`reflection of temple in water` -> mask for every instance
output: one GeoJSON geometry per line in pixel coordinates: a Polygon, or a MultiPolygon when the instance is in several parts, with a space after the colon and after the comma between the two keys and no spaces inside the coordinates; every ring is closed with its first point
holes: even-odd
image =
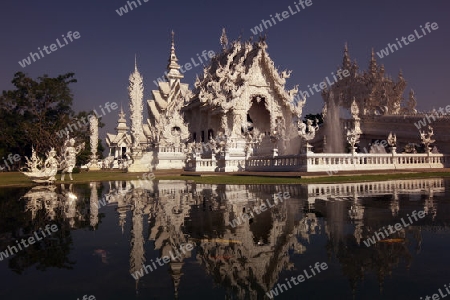
{"type": "MultiPolygon", "coordinates": [[[[58,213],[62,213],[74,229],[80,221],[87,222],[92,227],[97,226],[101,203],[115,206],[118,214],[118,225],[124,230],[128,215],[131,219],[130,273],[134,273],[157,258],[146,256],[144,247],[147,240],[154,243],[154,249],[159,251],[158,257],[168,256],[170,251],[188,243],[195,244],[195,257],[186,256],[182,261],[171,260],[168,267],[174,286],[174,294],[178,297],[178,289],[183,276],[182,269],[187,259],[195,259],[216,284],[225,288],[228,296],[249,299],[261,298],[280,281],[282,271],[296,269],[293,258],[297,255],[307,255],[325,246],[329,256],[337,258],[342,267],[342,271],[349,278],[353,291],[368,272],[373,272],[378,278],[381,288],[385,277],[403,261],[409,266],[412,259],[407,243],[414,243],[418,253],[422,244],[421,230],[432,230],[437,226],[427,226],[432,221],[444,223],[437,214],[438,206],[434,196],[442,196],[446,188],[442,179],[417,179],[396,181],[335,184],[281,185],[224,185],[194,184],[183,181],[148,181],[108,182],[103,198],[98,196],[99,184],[92,183],[84,194],[89,196],[89,205],[83,205],[71,187],[33,188],[26,195],[28,209],[34,217],[37,210],[45,209],[50,218],[58,213]],[[425,210],[426,218],[392,235],[402,243],[380,243],[367,247],[362,243],[376,231],[384,226],[395,224],[413,210],[425,210]],[[228,224],[234,219],[267,201],[268,198],[274,206],[233,228],[228,224]],[[274,202],[273,195],[279,192],[289,192],[290,198],[281,202],[274,202]],[[326,245],[314,245],[313,235],[327,235],[326,245]],[[148,233],[145,229],[145,219],[148,224],[148,233]]],[[[135,281],[139,291],[140,281],[146,281],[146,276],[135,281]]]]}
{"type": "MultiPolygon", "coordinates": [[[[239,298],[255,298],[262,295],[275,285],[282,270],[294,267],[287,252],[292,249],[302,254],[306,248],[295,238],[298,233],[307,238],[313,226],[302,227],[305,223],[287,212],[302,211],[299,202],[279,202],[276,206],[235,228],[231,228],[228,223],[242,212],[262,203],[278,190],[274,189],[270,195],[267,191],[259,191],[256,186],[248,190],[243,186],[188,184],[183,181],[162,181],[154,188],[150,181],[148,187],[133,188],[133,181],[128,183],[120,182],[110,183],[109,191],[106,195],[109,203],[116,201],[120,220],[119,225],[123,226],[127,211],[132,210],[132,232],[130,262],[130,273],[138,271],[145,262],[149,263],[150,258],[145,256],[144,249],[143,216],[147,214],[149,227],[148,240],[154,241],[155,249],[160,251],[159,257],[169,255],[169,251],[175,249],[188,242],[196,245],[196,259],[214,279],[216,283],[224,286],[230,294],[238,295],[239,298]]],[[[183,275],[181,271],[185,261],[178,262],[171,259],[169,266],[176,294],[183,275]]]]}
{"type": "MultiPolygon", "coordinates": [[[[59,187],[52,185],[34,187],[25,195],[23,197],[28,200],[26,204],[26,211],[30,211],[32,220],[36,218],[38,211],[44,210],[48,220],[54,221],[57,215],[62,215],[65,220],[69,223],[72,229],[80,227],[76,225],[86,221],[86,213],[87,209],[79,206],[83,200],[78,197],[76,193],[73,192],[73,184],[68,185],[62,184],[59,187]]],[[[92,220],[98,220],[97,215],[92,216],[92,220]]]]}

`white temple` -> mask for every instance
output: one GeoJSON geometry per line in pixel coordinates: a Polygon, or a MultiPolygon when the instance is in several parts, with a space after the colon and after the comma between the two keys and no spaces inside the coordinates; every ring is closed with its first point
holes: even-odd
{"type": "Polygon", "coordinates": [[[129,128],[126,123],[125,115],[122,108],[119,114],[119,118],[118,123],[116,129],[116,134],[107,134],[106,139],[106,143],[109,149],[109,155],[108,157],[113,159],[109,159],[109,165],[114,168],[118,168],[122,165],[122,161],[126,159],[126,155],[124,155],[130,151],[131,137],[128,133],[129,128]]]}
{"type": "MultiPolygon", "coordinates": [[[[413,124],[426,115],[416,111],[414,92],[410,93],[409,101],[403,104],[403,94],[406,84],[400,71],[398,82],[385,75],[383,66],[377,67],[373,52],[368,72],[359,72],[356,63],[351,63],[346,45],[341,69],[348,70],[350,75],[322,93],[325,103],[323,113],[325,123],[319,125],[318,121],[302,121],[302,109],[306,101],[305,94],[299,95],[298,85],[287,91],[285,84],[292,71],[278,71],[268,53],[265,39],[261,38],[256,42],[233,41],[229,44],[224,30],[220,39],[221,49],[203,69],[203,74],[196,79],[193,90],[184,82],[176,54],[173,34],[165,82],[158,82],[158,89],[151,91],[151,99],[147,101],[148,119],[143,121],[143,79],[138,70],[136,62],[134,72],[130,75],[129,90],[131,131],[129,136],[122,111],[116,135],[108,134],[107,145],[115,151],[113,160],[117,160],[129,154],[132,162],[127,168],[129,172],[145,172],[149,170],[176,169],[191,171],[235,172],[242,171],[328,171],[330,166],[336,170],[436,168],[443,168],[450,160],[446,155],[438,153],[432,144],[433,128],[429,126],[419,133],[413,124]],[[389,133],[390,147],[371,148],[372,143],[387,139],[389,133]],[[346,119],[339,114],[340,108],[348,109],[351,117],[346,119]],[[363,147],[371,149],[370,153],[362,153],[363,147]],[[422,150],[416,151],[418,144],[423,144],[422,150]]],[[[437,143],[446,141],[449,137],[444,131],[438,134],[437,143]]],[[[447,119],[439,118],[435,126],[442,127],[447,119]]]]}

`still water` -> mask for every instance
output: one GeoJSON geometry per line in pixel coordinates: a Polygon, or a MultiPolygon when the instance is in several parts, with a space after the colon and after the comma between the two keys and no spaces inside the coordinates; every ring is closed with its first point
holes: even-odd
{"type": "Polygon", "coordinates": [[[277,185],[223,185],[197,184],[184,181],[123,181],[70,185],[40,186],[32,188],[2,188],[0,192],[0,299],[84,299],[151,299],[294,299],[418,299],[441,293],[446,295],[445,285],[450,283],[449,224],[449,195],[450,181],[442,179],[418,179],[397,181],[342,184],[277,185]]]}

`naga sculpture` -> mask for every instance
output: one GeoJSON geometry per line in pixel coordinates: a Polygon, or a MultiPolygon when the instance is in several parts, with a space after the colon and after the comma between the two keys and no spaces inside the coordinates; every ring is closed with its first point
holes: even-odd
{"type": "Polygon", "coordinates": [[[32,153],[31,160],[26,157],[25,158],[27,162],[26,165],[29,171],[34,172],[39,171],[43,163],[43,161],[38,157],[37,156],[33,146],[32,149],[32,153]]]}
{"type": "Polygon", "coordinates": [[[21,172],[25,175],[30,178],[33,182],[40,183],[52,183],[56,180],[55,176],[58,170],[58,161],[56,157],[56,152],[53,147],[46,155],[46,159],[40,169],[40,163],[39,165],[40,160],[37,156],[35,151],[33,147],[32,152],[31,162],[27,157],[27,161],[32,163],[28,164],[29,172],[21,172]]]}

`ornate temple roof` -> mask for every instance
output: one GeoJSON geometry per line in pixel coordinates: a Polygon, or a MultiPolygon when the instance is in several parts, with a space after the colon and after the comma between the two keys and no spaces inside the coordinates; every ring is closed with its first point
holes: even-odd
{"type": "Polygon", "coordinates": [[[188,84],[179,82],[184,77],[180,72],[180,66],[175,51],[174,33],[172,31],[172,38],[170,56],[168,62],[167,70],[168,72],[166,76],[167,82],[158,82],[159,90],[152,90],[153,99],[148,100],[149,112],[149,122],[151,126],[155,126],[160,120],[160,116],[165,112],[174,110],[183,105],[183,99],[190,93],[188,84]]]}
{"type": "MultiPolygon", "coordinates": [[[[159,90],[152,90],[153,99],[148,100],[148,120],[144,127],[144,134],[154,142],[159,142],[168,138],[167,134],[175,125],[182,130],[182,139],[188,138],[187,126],[183,121],[180,112],[186,101],[191,95],[188,84],[179,82],[184,77],[180,72],[180,66],[175,51],[174,33],[172,31],[172,36],[171,49],[167,69],[168,71],[166,76],[167,82],[158,82],[159,90]],[[172,123],[168,122],[169,117],[172,123]]],[[[170,144],[170,140],[165,142],[170,144]]]]}
{"type": "Polygon", "coordinates": [[[414,114],[418,111],[415,110],[416,101],[413,92],[410,93],[409,100],[405,102],[403,95],[407,84],[400,69],[397,80],[393,80],[390,76],[386,75],[384,65],[378,66],[373,49],[372,50],[367,71],[359,71],[359,67],[356,61],[351,62],[347,44],[345,44],[342,64],[340,69],[349,71],[351,75],[338,81],[328,90],[324,90],[322,95],[325,102],[329,101],[331,90],[335,102],[348,109],[351,107],[351,103],[355,100],[362,115],[383,115],[414,114]]]}
{"type": "Polygon", "coordinates": [[[108,146],[108,147],[122,145],[120,144],[131,145],[131,137],[128,133],[129,128],[126,123],[125,114],[122,108],[119,114],[119,117],[116,129],[117,134],[113,134],[107,133],[106,136],[106,142],[108,146]]]}
{"type": "Polygon", "coordinates": [[[299,114],[303,105],[294,105],[294,98],[298,91],[298,86],[291,90],[285,91],[286,79],[290,77],[291,71],[284,70],[280,72],[275,68],[274,64],[267,51],[267,45],[264,38],[260,38],[258,42],[247,41],[243,43],[239,40],[234,41],[229,45],[224,31],[221,38],[222,51],[213,57],[210,64],[204,67],[204,71],[202,76],[196,78],[194,95],[188,106],[207,106],[214,110],[227,111],[235,106],[237,101],[239,101],[243,92],[248,90],[248,86],[261,87],[267,87],[274,90],[275,94],[280,98],[283,104],[291,109],[292,113],[299,114]]]}

